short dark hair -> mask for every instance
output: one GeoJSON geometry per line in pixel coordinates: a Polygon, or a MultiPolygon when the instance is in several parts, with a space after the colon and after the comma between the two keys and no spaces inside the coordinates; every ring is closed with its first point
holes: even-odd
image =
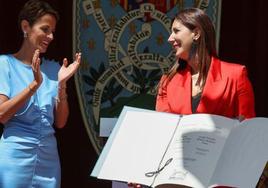
{"type": "Polygon", "coordinates": [[[40,0],[30,0],[28,1],[27,1],[21,10],[18,17],[18,20],[19,28],[22,21],[23,20],[25,20],[29,22],[30,26],[32,26],[38,19],[46,14],[50,14],[54,16],[56,19],[57,22],[59,19],[59,15],[57,11],[50,6],[47,2],[40,0]]]}

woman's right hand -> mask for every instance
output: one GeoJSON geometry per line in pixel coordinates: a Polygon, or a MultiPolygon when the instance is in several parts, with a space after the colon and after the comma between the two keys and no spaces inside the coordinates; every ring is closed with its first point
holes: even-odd
{"type": "MultiPolygon", "coordinates": [[[[39,56],[40,54],[40,50],[38,49],[36,50],[35,51],[32,59],[32,63],[31,65],[34,77],[34,81],[37,87],[38,88],[41,84],[43,80],[43,79],[40,68],[40,63],[41,61],[39,56]]],[[[35,85],[34,86],[35,88],[35,85]]]]}

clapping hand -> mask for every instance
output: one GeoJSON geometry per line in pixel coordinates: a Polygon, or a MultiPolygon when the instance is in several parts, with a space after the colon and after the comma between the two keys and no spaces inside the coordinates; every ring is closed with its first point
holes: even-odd
{"type": "Polygon", "coordinates": [[[40,50],[38,49],[36,50],[35,51],[32,59],[32,63],[31,65],[34,77],[34,81],[36,82],[37,86],[40,86],[43,80],[43,79],[40,69],[40,63],[41,61],[39,56],[40,54],[40,50]]]}
{"type": "Polygon", "coordinates": [[[66,82],[77,70],[80,64],[81,60],[81,53],[77,53],[75,54],[75,58],[74,62],[69,65],[68,64],[68,60],[65,58],[64,57],[63,64],[60,69],[58,73],[58,79],[59,83],[66,83],[66,82]]]}

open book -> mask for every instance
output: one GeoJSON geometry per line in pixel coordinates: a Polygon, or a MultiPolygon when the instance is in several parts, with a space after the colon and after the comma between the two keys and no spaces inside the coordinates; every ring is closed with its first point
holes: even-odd
{"type": "Polygon", "coordinates": [[[91,175],[101,179],[114,180],[128,182],[134,182],[152,187],[172,185],[182,185],[199,188],[215,187],[221,185],[235,187],[251,188],[255,187],[268,159],[268,118],[254,118],[240,122],[236,120],[217,115],[201,114],[186,115],[184,116],[129,107],[124,107],[114,128],[107,142],[104,147],[91,175]]]}

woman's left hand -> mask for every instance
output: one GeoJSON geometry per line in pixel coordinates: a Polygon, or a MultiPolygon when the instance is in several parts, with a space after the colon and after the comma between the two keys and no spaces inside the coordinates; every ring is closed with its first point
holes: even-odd
{"type": "Polygon", "coordinates": [[[74,62],[69,65],[68,64],[68,60],[65,58],[64,57],[63,64],[60,69],[58,73],[58,79],[59,83],[66,83],[66,82],[77,70],[80,64],[81,60],[81,53],[77,53],[75,54],[75,58],[74,62]]]}

